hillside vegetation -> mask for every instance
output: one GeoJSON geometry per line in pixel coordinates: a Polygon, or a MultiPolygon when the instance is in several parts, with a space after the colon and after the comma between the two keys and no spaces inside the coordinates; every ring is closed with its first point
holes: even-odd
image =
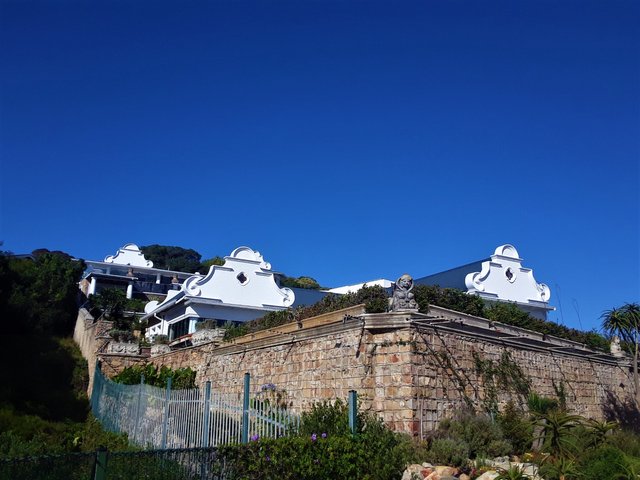
{"type": "Polygon", "coordinates": [[[87,365],[71,337],[77,314],[78,282],[84,269],[84,264],[60,252],[38,251],[34,258],[17,258],[4,254],[0,254],[0,317],[4,324],[3,347],[0,351],[0,412],[0,458],[47,453],[93,450],[100,444],[119,450],[127,447],[126,437],[106,433],[90,415],[86,392],[88,381],[87,365]]]}

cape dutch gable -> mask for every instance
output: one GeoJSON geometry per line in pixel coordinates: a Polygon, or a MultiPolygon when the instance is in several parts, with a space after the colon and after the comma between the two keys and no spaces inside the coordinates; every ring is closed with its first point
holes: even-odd
{"type": "Polygon", "coordinates": [[[142,318],[149,320],[148,336],[160,334],[168,335],[172,339],[195,331],[195,325],[198,321],[206,319],[222,323],[229,321],[238,322],[247,321],[262,316],[265,312],[285,309],[295,302],[295,294],[290,288],[279,288],[270,264],[265,261],[260,253],[248,247],[239,247],[226,257],[223,266],[213,265],[206,275],[193,275],[185,280],[179,291],[169,293],[163,303],[149,302],[145,308],[146,315],[142,318]]]}
{"type": "Polygon", "coordinates": [[[515,247],[509,243],[496,248],[493,255],[488,259],[475,262],[443,272],[417,279],[414,283],[462,289],[468,293],[480,296],[484,300],[490,302],[508,302],[515,303],[521,309],[538,318],[546,320],[548,311],[554,311],[554,307],[548,306],[551,294],[548,285],[536,282],[531,269],[522,266],[522,261],[515,247]]]}

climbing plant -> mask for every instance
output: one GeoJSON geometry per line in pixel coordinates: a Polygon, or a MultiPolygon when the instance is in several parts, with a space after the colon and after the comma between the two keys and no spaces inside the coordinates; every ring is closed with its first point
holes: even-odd
{"type": "Polygon", "coordinates": [[[531,380],[513,360],[507,350],[503,350],[500,359],[497,361],[481,357],[475,349],[472,353],[476,373],[481,377],[485,392],[484,402],[484,407],[488,413],[494,414],[498,412],[498,391],[514,393],[520,396],[524,399],[528,396],[531,390],[531,380]]]}

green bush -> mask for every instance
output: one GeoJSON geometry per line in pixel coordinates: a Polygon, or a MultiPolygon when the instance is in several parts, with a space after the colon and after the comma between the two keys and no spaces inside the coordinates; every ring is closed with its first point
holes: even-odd
{"type": "Polygon", "coordinates": [[[609,343],[606,338],[594,331],[586,332],[566,327],[553,322],[535,318],[520,309],[514,303],[496,303],[484,309],[484,317],[491,320],[535,331],[541,333],[571,340],[586,344],[592,348],[608,352],[609,350],[609,343]]]}
{"type": "Polygon", "coordinates": [[[387,311],[388,305],[388,298],[386,290],[380,286],[369,286],[364,285],[360,290],[343,295],[329,294],[315,304],[294,309],[270,312],[260,318],[246,322],[240,325],[227,325],[223,340],[228,341],[236,337],[297,321],[357,305],[364,304],[366,313],[379,313],[387,311]]]}
{"type": "Polygon", "coordinates": [[[459,440],[454,440],[450,438],[441,438],[439,439],[434,439],[431,444],[428,453],[428,460],[432,463],[442,465],[446,465],[459,467],[465,465],[470,456],[470,451],[469,446],[466,442],[459,440]]]}
{"type": "Polygon", "coordinates": [[[168,379],[172,377],[172,389],[176,390],[196,388],[195,381],[195,377],[196,373],[188,367],[184,368],[172,369],[163,365],[160,369],[153,364],[148,364],[131,366],[124,369],[117,375],[111,379],[115,382],[130,385],[140,384],[143,374],[145,384],[163,388],[167,386],[168,379]]]}
{"type": "Polygon", "coordinates": [[[480,414],[476,414],[470,411],[464,410],[459,412],[451,419],[445,419],[440,423],[437,434],[438,437],[452,440],[465,444],[468,448],[469,458],[475,458],[479,456],[489,456],[493,457],[509,454],[513,448],[511,444],[504,439],[503,433],[498,424],[494,423],[488,416],[480,414]]]}
{"type": "Polygon", "coordinates": [[[125,450],[129,448],[126,435],[110,433],[103,430],[100,424],[91,414],[84,423],[68,421],[64,422],[58,422],[48,421],[33,415],[21,415],[8,408],[1,408],[0,413],[0,459],[70,452],[89,451],[94,451],[100,446],[104,446],[113,451],[125,450]]]}
{"type": "Polygon", "coordinates": [[[585,452],[582,452],[579,458],[579,469],[583,478],[592,479],[626,479],[627,470],[630,468],[630,464],[622,451],[612,446],[603,446],[603,447],[585,452]]]}
{"type": "Polygon", "coordinates": [[[531,422],[526,419],[525,414],[522,410],[517,408],[514,402],[510,401],[505,407],[504,411],[498,414],[497,422],[501,429],[505,439],[510,442],[513,448],[512,453],[518,454],[522,454],[530,450],[533,440],[533,427],[531,422]]]}
{"type": "Polygon", "coordinates": [[[469,295],[461,290],[450,288],[442,288],[438,286],[416,285],[413,290],[414,296],[419,308],[420,313],[429,313],[429,305],[434,305],[475,316],[483,316],[485,307],[483,300],[479,297],[474,295],[469,295]]]}
{"type": "Polygon", "coordinates": [[[358,435],[351,435],[349,431],[346,406],[341,400],[334,403],[325,402],[314,406],[311,412],[303,416],[299,435],[276,439],[260,439],[254,436],[249,444],[221,447],[219,457],[223,459],[225,478],[231,480],[252,479],[296,480],[300,479],[317,480],[346,478],[351,479],[386,480],[399,478],[413,452],[411,440],[407,436],[393,433],[378,419],[365,413],[359,414],[358,435]]]}
{"type": "Polygon", "coordinates": [[[271,439],[258,440],[245,445],[240,445],[220,448],[220,455],[224,460],[224,478],[228,480],[260,479],[269,480],[317,479],[336,478],[358,478],[360,464],[359,459],[365,457],[366,451],[358,441],[345,437],[315,438],[290,437],[275,440],[271,439]]]}
{"type": "Polygon", "coordinates": [[[301,436],[309,436],[315,433],[325,433],[332,436],[341,435],[347,435],[350,433],[348,416],[348,404],[340,399],[335,400],[335,402],[325,401],[314,403],[310,410],[302,413],[300,426],[298,431],[301,436]]]}
{"type": "Polygon", "coordinates": [[[610,435],[607,440],[609,444],[617,448],[626,454],[640,459],[640,436],[627,430],[616,430],[610,435]]]}

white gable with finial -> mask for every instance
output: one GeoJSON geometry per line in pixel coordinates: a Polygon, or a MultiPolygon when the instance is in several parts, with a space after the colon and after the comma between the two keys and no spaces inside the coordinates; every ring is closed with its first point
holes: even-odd
{"type": "Polygon", "coordinates": [[[186,297],[195,297],[199,298],[217,300],[224,304],[229,304],[256,307],[270,307],[285,308],[291,306],[296,297],[290,288],[280,288],[277,284],[269,263],[265,262],[261,254],[248,247],[239,247],[226,257],[224,265],[220,266],[213,265],[205,276],[197,275],[188,278],[183,284],[182,289],[186,297]]]}
{"type": "Polygon", "coordinates": [[[498,247],[490,258],[482,263],[481,271],[467,274],[465,278],[465,283],[469,293],[474,293],[484,298],[515,302],[523,304],[545,304],[549,302],[550,296],[550,291],[547,285],[536,282],[531,269],[522,266],[522,261],[513,245],[506,244],[498,247]]]}
{"type": "Polygon", "coordinates": [[[142,267],[153,268],[153,262],[146,259],[136,244],[130,243],[120,248],[115,255],[106,256],[103,262],[134,267],[142,267]]]}

